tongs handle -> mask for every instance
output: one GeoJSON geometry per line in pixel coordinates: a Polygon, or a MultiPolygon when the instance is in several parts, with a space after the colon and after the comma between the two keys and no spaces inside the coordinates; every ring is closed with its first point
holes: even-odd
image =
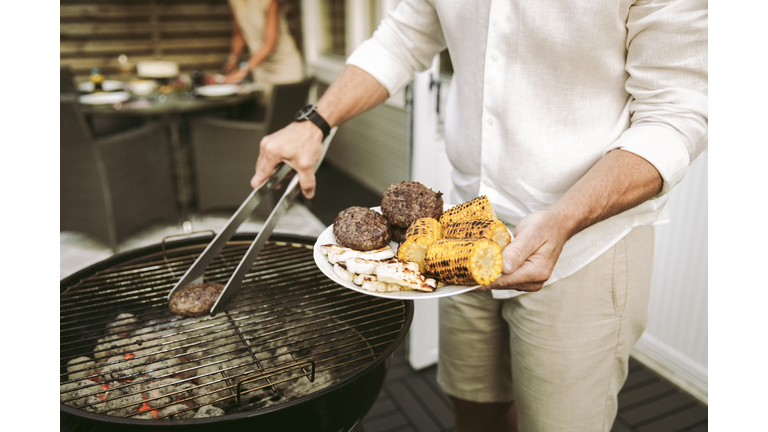
{"type": "Polygon", "coordinates": [[[243,280],[263,247],[270,236],[280,218],[284,215],[289,206],[300,190],[297,186],[298,184],[298,176],[294,174],[291,181],[265,223],[243,257],[211,310],[211,316],[215,316],[239,291],[243,280]]]}
{"type": "Polygon", "coordinates": [[[253,212],[262,203],[262,198],[272,190],[292,169],[287,165],[283,164],[280,166],[276,167],[271,176],[255,189],[250,194],[221,230],[174,287],[168,294],[168,300],[177,289],[191,284],[202,282],[202,278],[206,268],[229,240],[239,227],[253,212]]]}
{"type": "MultiPolygon", "coordinates": [[[[286,163],[276,168],[272,175],[254,190],[230,219],[222,230],[206,248],[168,295],[168,300],[175,290],[193,283],[202,283],[205,269],[228,241],[237,229],[262,202],[262,198],[286,178],[290,172],[292,179],[283,194],[229,280],[210,312],[212,317],[223,308],[238,292],[244,277],[251,267],[276,225],[300,190],[298,186],[298,176],[286,163]]],[[[337,128],[333,128],[328,137],[324,140],[321,155],[314,168],[316,172],[324,158],[337,128]]]]}

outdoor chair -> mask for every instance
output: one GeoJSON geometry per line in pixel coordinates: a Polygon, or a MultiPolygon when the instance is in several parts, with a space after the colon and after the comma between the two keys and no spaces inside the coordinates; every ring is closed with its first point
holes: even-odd
{"type": "Polygon", "coordinates": [[[75,81],[75,77],[71,67],[67,66],[60,66],[60,93],[66,94],[67,93],[77,93],[77,87],[75,81]]]}
{"type": "MultiPolygon", "coordinates": [[[[198,212],[206,212],[212,210],[231,210],[239,207],[252,190],[250,180],[254,174],[256,161],[259,154],[259,144],[263,137],[284,127],[293,121],[295,113],[307,103],[310,88],[313,82],[311,78],[300,83],[275,85],[272,92],[271,99],[267,105],[264,122],[243,121],[209,117],[198,117],[190,122],[191,143],[196,188],[196,200],[198,212]]],[[[275,202],[271,202],[260,208],[269,209],[275,202]]]]}
{"type": "Polygon", "coordinates": [[[148,123],[139,128],[96,139],[92,136],[75,99],[62,97],[60,105],[60,230],[86,233],[106,243],[116,252],[119,244],[129,236],[155,222],[178,222],[178,211],[174,188],[171,152],[166,130],[161,123],[148,123]]]}

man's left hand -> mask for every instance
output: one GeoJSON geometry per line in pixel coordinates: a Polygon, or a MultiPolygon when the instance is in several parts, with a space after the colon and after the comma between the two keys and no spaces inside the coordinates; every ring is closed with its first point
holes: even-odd
{"type": "Polygon", "coordinates": [[[516,227],[513,241],[502,251],[503,261],[502,276],[489,285],[480,287],[474,291],[500,290],[511,289],[522,291],[539,291],[550,277],[568,236],[564,231],[560,219],[556,213],[547,210],[530,214],[522,219],[516,227]]]}

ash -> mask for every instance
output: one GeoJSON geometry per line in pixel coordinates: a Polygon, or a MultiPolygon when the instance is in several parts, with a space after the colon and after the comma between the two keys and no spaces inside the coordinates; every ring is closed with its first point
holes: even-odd
{"type": "Polygon", "coordinates": [[[275,324],[243,315],[182,319],[140,322],[139,317],[123,312],[105,327],[105,336],[97,341],[92,356],[79,356],[66,362],[67,377],[60,385],[60,401],[69,406],[104,415],[145,419],[184,419],[218,416],[234,412],[255,410],[293,400],[320,390],[351,375],[375,355],[368,342],[357,331],[328,317],[294,311],[295,318],[292,322],[275,324]],[[240,403],[236,402],[237,384],[241,382],[240,403]],[[313,362],[315,366],[314,381],[310,381],[313,362]]]}

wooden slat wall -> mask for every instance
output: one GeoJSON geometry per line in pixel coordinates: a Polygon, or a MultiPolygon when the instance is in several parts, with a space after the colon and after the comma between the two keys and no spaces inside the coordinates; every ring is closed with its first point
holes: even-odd
{"type": "MultiPolygon", "coordinates": [[[[60,65],[72,67],[79,82],[86,79],[92,67],[99,67],[107,78],[119,78],[118,55],[125,54],[134,66],[138,61],[163,59],[178,62],[181,72],[187,72],[195,67],[201,68],[207,73],[220,73],[229,51],[231,28],[230,9],[226,0],[60,0],[60,65]]],[[[290,27],[300,51],[302,47],[300,0],[283,1],[290,27]]]]}

